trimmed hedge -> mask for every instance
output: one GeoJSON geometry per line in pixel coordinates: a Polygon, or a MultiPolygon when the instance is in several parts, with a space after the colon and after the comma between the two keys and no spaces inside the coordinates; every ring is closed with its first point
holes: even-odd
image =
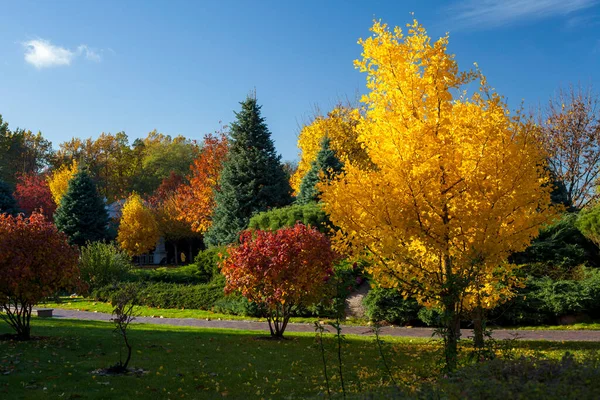
{"type": "Polygon", "coordinates": [[[198,284],[207,283],[208,281],[198,270],[197,266],[191,263],[190,265],[178,267],[163,267],[155,269],[135,269],[131,274],[130,280],[133,281],[146,282],[163,283],[186,284],[198,284]]]}
{"type": "MultiPolygon", "coordinates": [[[[224,285],[219,282],[197,285],[188,285],[168,283],[133,282],[139,293],[139,305],[158,308],[190,309],[211,310],[217,301],[224,298],[224,285]]],[[[119,291],[123,287],[124,283],[117,285],[109,285],[93,291],[90,295],[98,301],[109,302],[113,301],[114,297],[119,291]]]]}
{"type": "Polygon", "coordinates": [[[186,284],[199,284],[208,283],[220,274],[218,265],[220,258],[219,254],[223,252],[225,248],[213,248],[208,250],[202,251],[196,256],[194,263],[186,266],[176,267],[163,267],[155,269],[137,269],[132,271],[129,281],[141,281],[186,284]]]}
{"type": "Polygon", "coordinates": [[[272,230],[277,230],[284,227],[291,227],[300,222],[307,226],[315,227],[323,233],[330,233],[332,225],[327,215],[319,203],[310,203],[302,205],[293,205],[274,209],[256,214],[249,220],[249,229],[272,230]]]}

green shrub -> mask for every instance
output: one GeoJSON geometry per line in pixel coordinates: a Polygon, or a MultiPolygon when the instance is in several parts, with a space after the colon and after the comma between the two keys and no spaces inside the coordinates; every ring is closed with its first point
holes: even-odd
{"type": "Polygon", "coordinates": [[[590,317],[596,318],[600,318],[600,269],[588,269],[583,270],[583,278],[580,282],[583,291],[588,299],[588,304],[585,311],[590,317]]]}
{"type": "Polygon", "coordinates": [[[228,295],[216,301],[212,308],[212,311],[219,313],[255,317],[259,317],[263,316],[263,313],[259,306],[252,302],[251,302],[244,297],[239,295],[228,295]]]}
{"type": "Polygon", "coordinates": [[[433,327],[437,327],[441,326],[441,320],[442,314],[440,310],[432,308],[423,307],[419,309],[417,316],[420,321],[427,326],[433,327]]]}
{"type": "Polygon", "coordinates": [[[131,272],[130,280],[137,281],[157,282],[183,284],[198,284],[207,283],[220,275],[218,264],[220,259],[219,254],[223,252],[225,248],[212,248],[212,249],[201,251],[196,257],[194,263],[186,266],[176,267],[163,267],[155,269],[137,269],[131,272]]]}
{"type": "Polygon", "coordinates": [[[194,265],[197,271],[198,277],[202,279],[203,282],[207,282],[211,281],[215,277],[221,275],[219,269],[220,255],[226,251],[226,247],[215,247],[199,252],[194,261],[194,265]]]}
{"type": "Polygon", "coordinates": [[[598,247],[583,235],[577,227],[578,213],[566,213],[555,223],[542,229],[539,235],[525,251],[512,255],[510,261],[516,264],[523,265],[520,270],[522,274],[539,278],[547,276],[556,280],[572,279],[573,270],[583,264],[591,266],[597,265],[598,255],[598,247]]]}
{"type": "Polygon", "coordinates": [[[418,319],[419,304],[413,299],[405,299],[397,289],[390,288],[374,287],[369,292],[362,302],[365,307],[365,312],[368,318],[372,321],[384,321],[392,324],[403,325],[413,322],[418,319]]]}
{"type": "MultiPolygon", "coordinates": [[[[135,282],[136,288],[139,293],[139,304],[145,306],[159,308],[165,308],[211,310],[217,301],[224,297],[224,286],[220,283],[214,283],[195,285],[190,285],[167,283],[135,282]]],[[[98,301],[111,302],[124,284],[110,285],[98,289],[92,292],[92,297],[98,301]]]]}
{"type": "Polygon", "coordinates": [[[133,270],[131,275],[133,276],[131,280],[138,281],[170,283],[185,284],[196,284],[207,283],[207,281],[203,275],[199,273],[198,268],[193,264],[179,267],[163,267],[155,269],[137,269],[133,270]]]}
{"type": "Polygon", "coordinates": [[[538,290],[531,294],[541,300],[542,305],[541,309],[552,315],[557,316],[579,313],[585,311],[590,300],[579,281],[569,281],[567,280],[553,281],[549,278],[542,278],[537,282],[538,290]]]}
{"type": "Polygon", "coordinates": [[[527,325],[538,325],[552,322],[552,318],[543,308],[543,303],[540,298],[536,295],[538,288],[532,280],[525,288],[519,290],[517,296],[506,303],[498,306],[489,312],[488,317],[488,323],[494,325],[506,326],[527,325]]]}
{"type": "Polygon", "coordinates": [[[126,279],[128,274],[131,269],[130,257],[115,245],[111,243],[94,242],[86,244],[88,245],[81,248],[79,262],[80,271],[82,280],[88,284],[90,291],[105,285],[114,284],[126,279]]]}
{"type": "Polygon", "coordinates": [[[553,280],[548,277],[538,278],[528,277],[525,288],[519,290],[518,295],[508,303],[500,306],[491,312],[490,317],[491,321],[501,325],[536,325],[546,323],[552,324],[556,322],[557,318],[565,315],[584,314],[594,317],[600,316],[600,269],[581,268],[581,280],[553,280]]]}
{"type": "Polygon", "coordinates": [[[274,209],[256,214],[250,219],[249,228],[253,229],[268,230],[277,230],[281,228],[294,226],[298,221],[305,225],[315,227],[324,233],[330,232],[332,225],[327,215],[319,203],[309,203],[302,205],[293,205],[274,209]]]}

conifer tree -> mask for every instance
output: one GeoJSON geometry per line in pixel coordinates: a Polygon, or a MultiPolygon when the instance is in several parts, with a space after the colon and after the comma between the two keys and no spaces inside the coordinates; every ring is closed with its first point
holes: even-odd
{"type": "Polygon", "coordinates": [[[83,170],[77,173],[69,183],[67,191],[64,195],[55,214],[55,222],[58,229],[68,235],[71,244],[75,244],[82,246],[88,242],[99,241],[107,238],[107,228],[109,220],[105,205],[97,190],[96,185],[87,172],[83,170]]]}
{"type": "Polygon", "coordinates": [[[247,227],[248,221],[253,214],[270,208],[288,205],[292,201],[290,185],[281,162],[281,157],[277,155],[270,134],[255,97],[249,97],[241,103],[242,111],[235,113],[236,121],[231,124],[229,154],[224,163],[220,178],[220,187],[215,196],[216,205],[213,217],[213,223],[205,238],[207,245],[214,246],[234,242],[239,232],[247,227]]]}
{"type": "Polygon", "coordinates": [[[13,196],[9,185],[2,181],[0,181],[0,214],[6,213],[12,215],[16,215],[19,211],[15,200],[13,196]]]}
{"type": "Polygon", "coordinates": [[[329,181],[333,176],[341,171],[343,167],[343,163],[338,158],[335,153],[330,147],[330,138],[326,136],[322,139],[321,148],[316,158],[311,164],[311,168],[303,178],[300,185],[300,190],[296,200],[296,204],[306,204],[310,202],[315,202],[319,201],[320,192],[317,186],[322,177],[325,181],[329,181]]]}

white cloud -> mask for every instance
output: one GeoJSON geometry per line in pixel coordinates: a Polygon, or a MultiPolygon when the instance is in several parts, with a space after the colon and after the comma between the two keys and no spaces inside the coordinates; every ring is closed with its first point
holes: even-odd
{"type": "Polygon", "coordinates": [[[70,65],[75,55],[73,52],[65,48],[52,45],[49,41],[38,39],[29,41],[23,44],[25,48],[25,61],[37,68],[43,68],[57,66],[66,66],[70,65]]]}
{"type": "Polygon", "coordinates": [[[80,45],[78,48],[78,54],[85,56],[86,59],[90,61],[99,62],[101,61],[101,57],[98,53],[91,49],[86,45],[80,45]]]}
{"type": "Polygon", "coordinates": [[[54,45],[49,40],[39,39],[35,39],[23,43],[25,50],[24,58],[26,62],[39,69],[43,68],[63,66],[69,66],[78,57],[83,57],[90,61],[101,62],[101,55],[86,45],[79,45],[75,51],[66,48],[54,45]]]}
{"type": "Polygon", "coordinates": [[[462,3],[450,8],[450,12],[455,14],[454,18],[461,26],[485,28],[496,27],[527,19],[532,20],[536,20],[558,16],[564,16],[594,6],[599,0],[467,0],[462,3]]]}

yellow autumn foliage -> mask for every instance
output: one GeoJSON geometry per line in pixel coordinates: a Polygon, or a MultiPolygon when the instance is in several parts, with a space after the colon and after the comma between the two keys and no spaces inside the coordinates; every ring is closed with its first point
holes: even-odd
{"type": "Polygon", "coordinates": [[[345,163],[354,163],[362,167],[369,165],[368,158],[366,153],[358,141],[358,133],[356,128],[360,119],[359,110],[346,107],[340,106],[335,108],[324,117],[320,116],[316,117],[311,123],[304,126],[299,135],[298,146],[300,150],[300,160],[296,171],[291,178],[291,185],[295,192],[299,192],[300,184],[303,178],[310,169],[312,164],[321,148],[321,144],[324,137],[328,136],[330,140],[330,146],[340,160],[345,163]]]}
{"type": "Polygon", "coordinates": [[[362,59],[355,61],[355,66],[367,75],[368,94],[363,97],[364,115],[357,125],[357,141],[364,149],[374,167],[363,170],[353,163],[346,164],[343,173],[329,184],[321,184],[322,199],[334,225],[340,228],[335,241],[339,250],[351,250],[373,260],[371,271],[378,283],[388,287],[398,287],[406,296],[412,295],[423,305],[440,307],[456,316],[475,307],[491,308],[509,297],[517,282],[513,273],[517,266],[507,263],[508,255],[525,249],[544,224],[552,221],[558,210],[550,204],[551,185],[545,169],[545,155],[539,143],[538,128],[519,112],[511,116],[502,98],[487,87],[484,76],[478,71],[461,73],[452,54],[447,53],[448,35],[432,42],[423,27],[414,20],[406,34],[398,27],[391,30],[383,23],[375,22],[372,28],[373,35],[359,42],[363,48],[362,59]]]}
{"type": "Polygon", "coordinates": [[[137,193],[133,193],[129,197],[123,207],[121,219],[118,232],[117,240],[121,248],[127,252],[131,256],[143,254],[154,248],[160,236],[158,223],[153,213],[149,208],[145,206],[141,198],[137,193]]]}
{"type": "Polygon", "coordinates": [[[59,205],[62,198],[67,191],[70,180],[74,177],[78,170],[78,165],[77,161],[73,161],[71,165],[63,165],[49,176],[47,178],[48,185],[52,195],[52,197],[57,206],[59,205]]]}

